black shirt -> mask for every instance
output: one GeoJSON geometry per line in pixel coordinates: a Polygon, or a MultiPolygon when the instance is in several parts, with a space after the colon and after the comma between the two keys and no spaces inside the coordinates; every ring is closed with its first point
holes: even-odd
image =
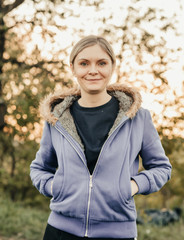
{"type": "Polygon", "coordinates": [[[85,154],[87,161],[87,165],[90,172],[92,174],[96,164],[101,148],[108,136],[108,134],[117,116],[119,108],[119,104],[118,100],[113,96],[110,101],[103,105],[97,107],[93,107],[89,108],[80,106],[77,101],[74,102],[70,109],[79,135],[84,145],[85,150],[85,154]]]}

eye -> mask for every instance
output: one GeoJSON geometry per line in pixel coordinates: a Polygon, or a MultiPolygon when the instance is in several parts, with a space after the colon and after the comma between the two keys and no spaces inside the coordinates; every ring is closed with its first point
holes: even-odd
{"type": "Polygon", "coordinates": [[[98,63],[100,64],[98,65],[102,66],[106,65],[106,62],[104,61],[102,61],[98,63]]]}
{"type": "Polygon", "coordinates": [[[87,66],[87,62],[81,62],[80,65],[83,66],[87,66]]]}

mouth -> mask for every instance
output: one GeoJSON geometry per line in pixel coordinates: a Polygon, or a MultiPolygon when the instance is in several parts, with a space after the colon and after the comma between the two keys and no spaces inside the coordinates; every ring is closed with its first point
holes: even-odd
{"type": "Polygon", "coordinates": [[[99,79],[85,79],[88,81],[96,81],[103,80],[101,78],[99,79]]]}

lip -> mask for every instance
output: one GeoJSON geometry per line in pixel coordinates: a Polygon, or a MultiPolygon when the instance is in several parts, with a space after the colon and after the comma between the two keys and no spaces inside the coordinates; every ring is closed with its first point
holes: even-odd
{"type": "Polygon", "coordinates": [[[85,79],[88,81],[96,81],[103,80],[101,78],[99,79],[85,79]]]}

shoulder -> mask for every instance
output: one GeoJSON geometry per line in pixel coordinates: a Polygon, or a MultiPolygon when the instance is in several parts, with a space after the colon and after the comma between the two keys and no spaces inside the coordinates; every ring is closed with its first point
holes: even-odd
{"type": "Polygon", "coordinates": [[[140,107],[135,116],[136,117],[147,117],[145,116],[150,115],[151,117],[151,114],[149,110],[142,107],[140,107]]]}
{"type": "Polygon", "coordinates": [[[137,111],[137,112],[134,118],[133,118],[135,122],[139,121],[143,123],[144,124],[146,124],[146,122],[152,123],[152,118],[151,114],[149,110],[142,107],[137,111]]]}

